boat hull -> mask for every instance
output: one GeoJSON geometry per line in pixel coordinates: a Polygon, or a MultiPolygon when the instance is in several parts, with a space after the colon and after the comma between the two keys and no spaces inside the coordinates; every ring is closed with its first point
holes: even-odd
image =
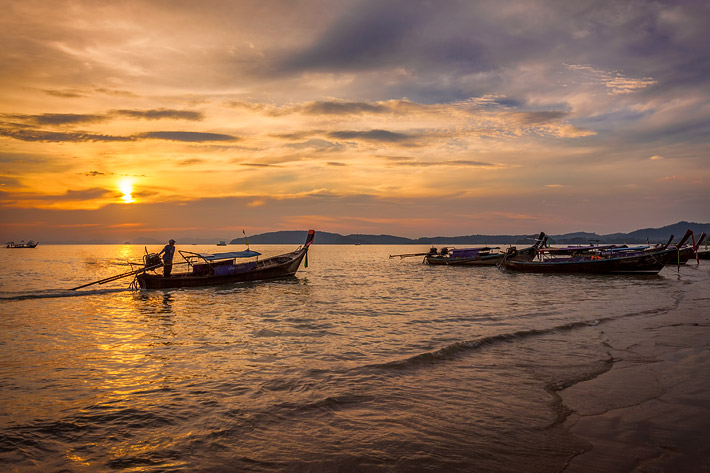
{"type": "Polygon", "coordinates": [[[594,260],[568,261],[527,261],[511,259],[504,262],[503,267],[507,270],[534,273],[575,273],[598,274],[657,274],[676,254],[676,249],[671,249],[652,253],[594,260]]]}
{"type": "Polygon", "coordinates": [[[670,257],[668,263],[666,263],[670,265],[675,264],[686,264],[689,260],[695,256],[695,250],[691,247],[687,247],[676,251],[675,257],[670,257]]]}
{"type": "Polygon", "coordinates": [[[493,255],[489,255],[473,258],[453,258],[444,256],[432,255],[426,255],[424,262],[431,265],[465,266],[495,266],[502,261],[504,254],[495,254],[493,255]]]}
{"type": "Polygon", "coordinates": [[[302,261],[306,255],[308,248],[304,248],[294,252],[270,258],[251,264],[238,265],[240,269],[234,274],[214,275],[216,274],[198,275],[191,273],[176,273],[167,278],[157,274],[142,273],[135,278],[140,289],[161,289],[195,287],[214,286],[243,282],[272,279],[293,276],[298,270],[302,261]]]}

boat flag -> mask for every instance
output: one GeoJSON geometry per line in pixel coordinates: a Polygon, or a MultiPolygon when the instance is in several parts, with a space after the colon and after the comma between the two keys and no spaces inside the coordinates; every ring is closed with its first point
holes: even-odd
{"type": "Polygon", "coordinates": [[[245,243],[248,249],[249,249],[249,245],[247,236],[245,232],[245,230],[243,230],[243,233],[245,237],[245,243]]]}

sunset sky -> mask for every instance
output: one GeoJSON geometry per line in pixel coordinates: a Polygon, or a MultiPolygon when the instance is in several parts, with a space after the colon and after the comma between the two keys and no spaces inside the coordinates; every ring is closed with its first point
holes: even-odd
{"type": "Polygon", "coordinates": [[[580,231],[608,233],[663,226],[682,220],[710,222],[710,1],[462,1],[372,0],[90,1],[0,0],[0,239],[54,241],[235,237],[275,230],[318,230],[342,233],[383,233],[409,237],[580,231]]]}

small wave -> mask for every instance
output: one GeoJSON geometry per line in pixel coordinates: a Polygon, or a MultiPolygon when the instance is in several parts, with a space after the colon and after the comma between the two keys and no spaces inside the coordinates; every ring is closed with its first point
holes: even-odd
{"type": "Polygon", "coordinates": [[[641,311],[633,313],[568,323],[548,328],[524,330],[508,333],[493,335],[473,340],[456,342],[431,352],[422,353],[405,359],[383,363],[366,365],[355,369],[373,369],[396,370],[415,368],[440,362],[452,360],[467,353],[492,345],[519,340],[587,327],[595,327],[606,322],[632,316],[653,315],[671,310],[679,303],[674,300],[672,306],[641,311]]]}
{"type": "Polygon", "coordinates": [[[10,301],[19,300],[53,298],[76,297],[116,293],[132,291],[130,288],[115,288],[111,289],[101,289],[76,291],[65,289],[53,289],[38,291],[30,291],[0,296],[0,300],[10,301]]]}

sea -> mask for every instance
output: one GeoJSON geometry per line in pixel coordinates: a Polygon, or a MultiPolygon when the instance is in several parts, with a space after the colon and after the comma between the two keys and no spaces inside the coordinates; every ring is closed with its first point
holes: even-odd
{"type": "MultiPolygon", "coordinates": [[[[666,267],[656,276],[618,276],[517,274],[490,267],[451,267],[422,265],[422,257],[393,258],[389,255],[427,251],[429,247],[380,245],[318,245],[318,238],[295,277],[206,288],[130,290],[131,277],[72,291],[73,287],[130,271],[129,262],[140,262],[145,252],[161,249],[136,245],[40,245],[34,249],[3,249],[3,269],[0,273],[0,472],[561,472],[570,460],[591,447],[564,427],[569,411],[557,392],[607,371],[612,361],[595,327],[619,319],[644,321],[674,309],[696,286],[710,282],[710,263],[666,267]]],[[[294,250],[297,245],[251,245],[267,257],[294,250]]],[[[178,246],[182,250],[211,253],[226,250],[212,245],[178,246]]]]}

